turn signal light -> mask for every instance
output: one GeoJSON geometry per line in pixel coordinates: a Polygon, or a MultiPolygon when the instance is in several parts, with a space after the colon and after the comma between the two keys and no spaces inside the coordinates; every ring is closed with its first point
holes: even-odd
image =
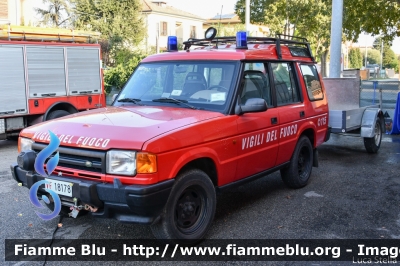
{"type": "Polygon", "coordinates": [[[154,173],[157,172],[157,164],[156,155],[147,153],[137,153],[136,163],[137,165],[137,173],[142,174],[154,173]]]}

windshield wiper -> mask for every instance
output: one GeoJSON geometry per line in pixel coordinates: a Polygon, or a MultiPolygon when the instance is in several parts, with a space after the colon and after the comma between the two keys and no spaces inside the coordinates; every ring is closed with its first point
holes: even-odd
{"type": "Polygon", "coordinates": [[[119,102],[130,102],[140,105],[144,105],[139,103],[141,100],[142,99],[132,98],[124,98],[122,99],[116,100],[119,102]]]}
{"type": "Polygon", "coordinates": [[[192,109],[199,109],[189,104],[186,104],[189,102],[185,100],[176,99],[174,98],[170,98],[162,97],[164,98],[154,99],[151,101],[156,102],[164,102],[171,103],[182,104],[192,109]]]}

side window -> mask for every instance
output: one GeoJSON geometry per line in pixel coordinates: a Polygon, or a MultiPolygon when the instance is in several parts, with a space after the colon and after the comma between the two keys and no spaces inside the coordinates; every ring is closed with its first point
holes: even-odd
{"type": "Polygon", "coordinates": [[[299,102],[299,91],[296,83],[294,77],[294,72],[293,74],[294,69],[290,63],[271,63],[271,68],[272,66],[275,87],[277,100],[277,104],[280,105],[290,104],[295,102],[299,102]]]}
{"type": "Polygon", "coordinates": [[[269,107],[272,106],[271,90],[270,85],[269,79],[264,63],[246,63],[245,66],[243,85],[243,88],[240,96],[241,100],[241,104],[245,104],[248,99],[253,98],[260,98],[264,99],[269,107]]]}
{"type": "Polygon", "coordinates": [[[303,75],[304,83],[306,84],[308,97],[312,101],[318,100],[322,100],[324,97],[322,90],[321,85],[316,67],[313,65],[300,65],[301,71],[303,75]]]}

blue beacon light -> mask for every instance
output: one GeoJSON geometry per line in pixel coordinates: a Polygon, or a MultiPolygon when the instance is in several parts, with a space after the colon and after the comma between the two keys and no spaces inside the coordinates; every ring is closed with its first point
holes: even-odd
{"type": "Polygon", "coordinates": [[[177,37],[175,36],[168,36],[167,47],[168,52],[171,52],[178,51],[177,41],[177,37]]]}
{"type": "Polygon", "coordinates": [[[236,48],[239,49],[247,49],[247,33],[244,31],[238,31],[236,35],[236,48]]]}

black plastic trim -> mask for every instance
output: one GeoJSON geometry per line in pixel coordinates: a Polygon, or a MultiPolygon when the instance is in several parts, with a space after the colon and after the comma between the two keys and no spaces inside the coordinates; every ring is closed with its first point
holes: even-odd
{"type": "MultiPolygon", "coordinates": [[[[158,219],[167,201],[175,181],[175,178],[155,184],[149,185],[123,185],[119,179],[115,179],[113,184],[67,177],[54,176],[52,175],[47,178],[56,180],[73,183],[72,197],[77,197],[79,204],[88,204],[99,209],[97,212],[90,213],[94,216],[101,218],[114,218],[122,222],[131,223],[151,224],[158,219]]],[[[45,178],[37,174],[23,170],[16,164],[10,165],[13,178],[27,188],[31,188],[33,184],[45,178]]],[[[72,201],[71,197],[60,196],[63,205],[70,206],[72,201]]],[[[39,187],[38,197],[49,194],[43,189],[39,187]]]]}
{"type": "Polygon", "coordinates": [[[256,174],[240,180],[233,182],[229,184],[218,187],[217,186],[217,191],[220,192],[222,192],[228,189],[235,187],[240,186],[244,184],[255,180],[259,178],[264,177],[269,174],[270,174],[287,166],[290,162],[287,162],[280,165],[270,169],[256,174]]]}
{"type": "MultiPolygon", "coordinates": [[[[87,150],[79,148],[74,148],[60,147],[56,150],[60,152],[60,163],[66,163],[81,166],[85,166],[85,163],[80,159],[67,158],[63,158],[62,154],[65,154],[66,156],[71,155],[94,158],[100,159],[101,163],[100,166],[98,162],[92,162],[93,164],[93,168],[101,169],[101,173],[104,174],[106,173],[106,152],[101,151],[87,150]],[[70,162],[74,161],[74,163],[70,162]]],[[[33,151],[34,150],[38,150],[40,151],[47,147],[47,144],[44,144],[35,142],[32,146],[33,151]]],[[[91,171],[88,167],[87,171],[91,171]]]]}

